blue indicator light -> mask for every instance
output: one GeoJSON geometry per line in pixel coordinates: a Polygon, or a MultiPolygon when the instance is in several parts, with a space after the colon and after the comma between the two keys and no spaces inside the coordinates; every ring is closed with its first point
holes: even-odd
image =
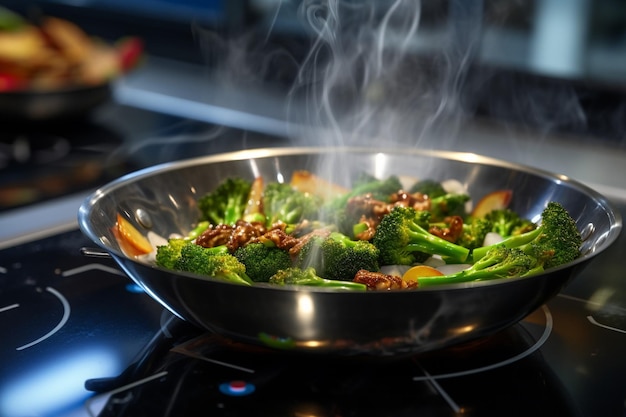
{"type": "Polygon", "coordinates": [[[244,381],[238,380],[227,382],[219,385],[219,390],[224,394],[232,396],[243,396],[251,394],[255,391],[255,386],[252,384],[244,381]]]}

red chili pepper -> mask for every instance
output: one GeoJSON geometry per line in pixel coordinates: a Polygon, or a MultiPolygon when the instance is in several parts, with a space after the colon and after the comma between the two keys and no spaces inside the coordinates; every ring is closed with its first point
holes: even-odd
{"type": "Polygon", "coordinates": [[[0,92],[5,92],[17,90],[23,88],[27,85],[27,81],[13,74],[9,73],[0,73],[0,92]]]}
{"type": "Polygon", "coordinates": [[[142,40],[136,37],[132,37],[128,38],[124,38],[117,43],[117,48],[121,69],[125,72],[135,67],[138,63],[143,53],[143,44],[142,40]]]}

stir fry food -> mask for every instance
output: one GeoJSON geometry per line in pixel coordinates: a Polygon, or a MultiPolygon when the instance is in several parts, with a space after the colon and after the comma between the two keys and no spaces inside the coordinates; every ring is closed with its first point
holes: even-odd
{"type": "Polygon", "coordinates": [[[100,85],[135,66],[141,56],[143,46],[138,38],[121,39],[115,46],[90,36],[76,24],[67,20],[51,16],[39,16],[36,22],[32,22],[8,9],[0,7],[0,92],[17,91],[46,91],[66,88],[85,87],[100,85]]]}
{"type": "MultiPolygon", "coordinates": [[[[417,289],[436,285],[531,276],[579,258],[582,239],[574,220],[558,202],[548,202],[538,223],[522,217],[507,207],[514,193],[510,190],[499,190],[484,196],[475,204],[458,181],[439,182],[425,179],[408,185],[395,175],[381,180],[364,174],[350,190],[325,182],[310,172],[295,172],[290,183],[265,182],[260,176],[253,181],[231,177],[197,201],[201,216],[195,228],[185,236],[169,236],[164,244],[158,245],[153,256],[157,265],[164,268],[215,277],[244,285],[263,283],[278,285],[304,285],[357,291],[417,289]]],[[[133,228],[118,218],[118,235],[129,235],[133,228]]],[[[147,242],[140,245],[134,245],[146,254],[153,250],[147,242]]]]}

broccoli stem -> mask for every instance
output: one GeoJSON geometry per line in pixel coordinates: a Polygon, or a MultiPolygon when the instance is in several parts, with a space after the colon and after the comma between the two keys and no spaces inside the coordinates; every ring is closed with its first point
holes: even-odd
{"type": "Polygon", "coordinates": [[[194,229],[193,228],[185,238],[185,240],[193,240],[197,238],[199,236],[206,230],[207,230],[210,225],[209,221],[200,221],[194,229]]]}
{"type": "Polygon", "coordinates": [[[356,291],[366,291],[367,289],[366,285],[359,283],[348,281],[332,280],[323,278],[317,275],[314,268],[310,267],[303,269],[297,267],[284,269],[279,271],[269,279],[270,283],[278,285],[298,285],[320,287],[356,291]]]}
{"type": "Polygon", "coordinates": [[[255,283],[245,275],[240,275],[236,273],[230,272],[221,272],[215,275],[216,278],[221,278],[227,281],[243,285],[250,286],[255,283]]]}
{"type": "Polygon", "coordinates": [[[339,232],[334,232],[334,231],[330,233],[328,237],[336,241],[341,243],[347,247],[352,248],[356,246],[357,242],[356,240],[353,240],[347,236],[339,232]]]}
{"type": "Polygon", "coordinates": [[[311,286],[328,288],[357,291],[364,291],[368,288],[363,284],[354,282],[337,280],[333,280],[321,278],[306,278],[304,279],[298,280],[297,285],[311,286]]]}
{"type": "Polygon", "coordinates": [[[359,222],[361,223],[354,224],[352,230],[352,232],[353,236],[357,236],[367,231],[369,227],[366,222],[359,222]]]}
{"type": "Polygon", "coordinates": [[[482,258],[493,248],[497,246],[502,246],[509,248],[521,247],[531,242],[539,236],[542,232],[542,226],[540,226],[535,229],[518,235],[514,235],[507,238],[495,244],[476,248],[472,252],[472,258],[474,262],[478,261],[482,258]]]}
{"type": "Polygon", "coordinates": [[[443,257],[448,257],[454,260],[462,262],[466,260],[469,254],[469,249],[463,247],[455,244],[430,233],[426,230],[418,225],[414,224],[410,228],[408,232],[410,239],[410,243],[406,246],[406,250],[410,252],[422,252],[430,254],[437,254],[443,257]]]}
{"type": "Polygon", "coordinates": [[[224,245],[218,245],[220,246],[208,247],[204,247],[205,252],[212,255],[226,254],[230,253],[229,252],[228,246],[224,245]]]}
{"type": "MultiPolygon", "coordinates": [[[[420,288],[435,285],[460,283],[472,281],[481,281],[502,278],[508,278],[528,274],[536,264],[536,260],[529,256],[519,249],[511,249],[501,245],[493,247],[486,255],[466,269],[453,274],[438,276],[432,276],[418,277],[418,287],[420,288]]],[[[538,272],[533,270],[533,273],[538,272]]]]}
{"type": "Polygon", "coordinates": [[[242,216],[242,207],[240,199],[238,196],[233,196],[228,199],[227,206],[224,213],[224,223],[227,224],[234,225],[242,216]]]}

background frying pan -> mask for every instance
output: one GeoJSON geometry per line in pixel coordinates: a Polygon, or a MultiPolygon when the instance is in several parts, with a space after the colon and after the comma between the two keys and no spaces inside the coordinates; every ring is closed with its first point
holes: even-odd
{"type": "Polygon", "coordinates": [[[86,115],[91,111],[110,100],[112,95],[112,89],[109,82],[95,86],[70,88],[46,91],[13,91],[0,93],[0,119],[16,123],[29,122],[46,122],[73,118],[86,115]]]}

